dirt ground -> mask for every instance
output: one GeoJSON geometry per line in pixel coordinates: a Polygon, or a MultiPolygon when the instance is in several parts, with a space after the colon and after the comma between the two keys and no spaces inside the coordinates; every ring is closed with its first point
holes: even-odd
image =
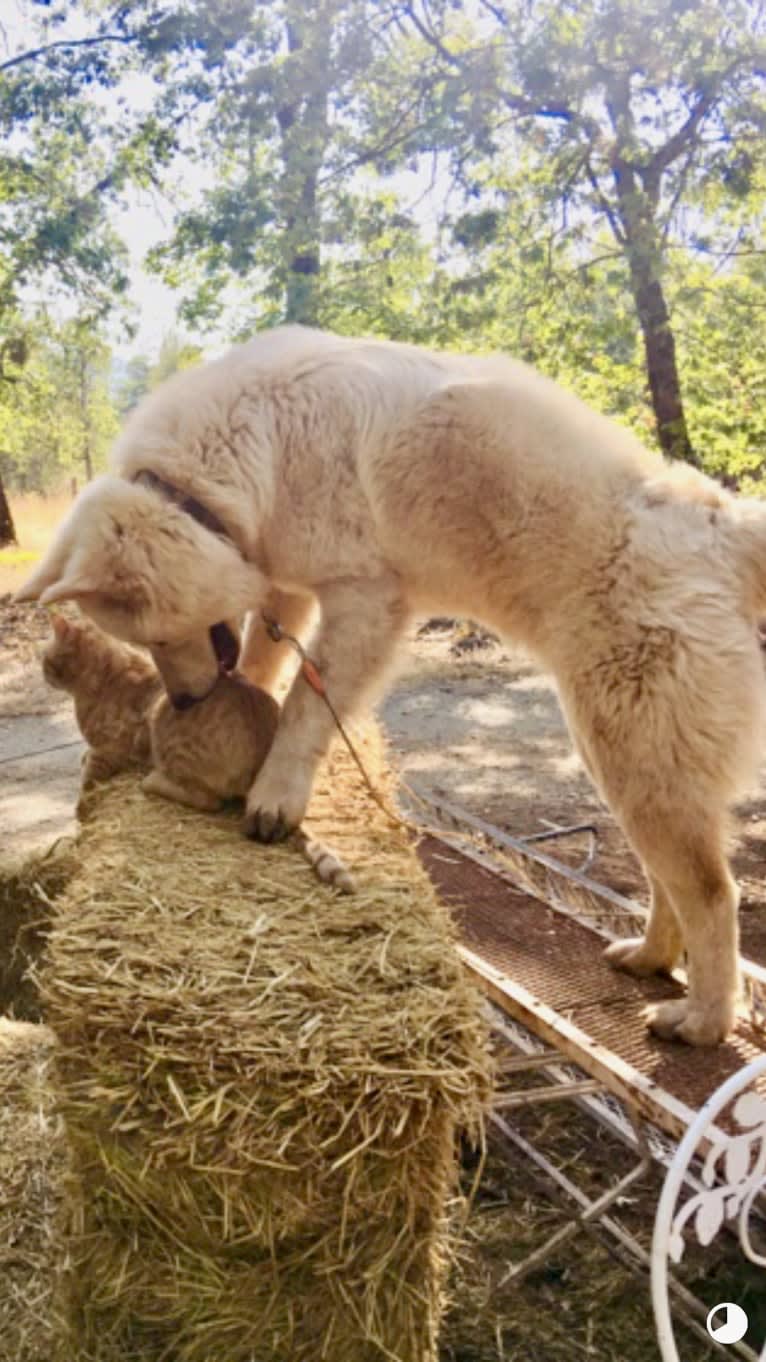
{"type": "MultiPolygon", "coordinates": [[[[380,709],[399,769],[416,787],[449,798],[514,834],[533,833],[551,826],[593,821],[600,831],[592,876],[626,893],[644,897],[640,867],[592,789],[566,735],[552,685],[526,659],[495,642],[474,638],[466,627],[432,627],[414,631],[398,675],[380,709]]],[[[582,1357],[612,1362],[648,1362],[659,1357],[646,1284],[641,1287],[602,1245],[583,1235],[522,1284],[509,1281],[509,1266],[565,1220],[526,1163],[494,1136],[453,1276],[453,1304],[444,1330],[443,1362],[570,1362],[582,1357]]],[[[68,701],[44,687],[37,656],[48,627],[44,612],[0,600],[0,860],[19,830],[14,811],[23,799],[43,817],[70,818],[80,758],[68,701]],[[3,778],[3,759],[17,782],[11,791],[3,778]],[[56,786],[55,753],[63,767],[63,784],[56,786]],[[39,753],[47,751],[42,776],[39,753]]],[[[599,1191],[627,1170],[625,1152],[569,1107],[558,1107],[520,1121],[530,1138],[541,1118],[548,1157],[599,1191]]],[[[762,789],[739,810],[741,838],[733,863],[743,889],[743,941],[746,952],[766,964],[766,890],[762,881],[766,849],[766,777],[762,789]]],[[[657,1201],[657,1179],[632,1193],[625,1208],[646,1238],[657,1201]]],[[[729,1281],[720,1263],[708,1280],[701,1266],[702,1292],[717,1300],[738,1300],[745,1284],[729,1281]]],[[[689,1338],[683,1362],[708,1357],[707,1347],[689,1338]]],[[[555,855],[580,860],[584,846],[558,844],[555,855]]]]}
{"type": "Polygon", "coordinates": [[[78,786],[82,744],[74,720],[72,704],[45,684],[39,661],[42,642],[50,629],[46,611],[11,605],[9,599],[0,595],[0,865],[17,864],[33,853],[44,851],[59,837],[71,836],[77,830],[73,815],[78,786]]]}
{"type": "MultiPolygon", "coordinates": [[[[589,872],[596,880],[646,903],[646,887],[641,867],[620,830],[595,791],[572,745],[559,709],[554,685],[526,656],[470,632],[422,626],[403,656],[401,674],[380,709],[402,774],[416,788],[449,798],[515,836],[543,832],[552,825],[594,824],[598,829],[596,855],[589,872]],[[470,647],[476,637],[483,646],[470,647]]],[[[742,892],[740,915],[743,953],[766,966],[766,765],[762,766],[760,788],[739,806],[732,821],[732,865],[742,892]]],[[[574,839],[547,847],[556,858],[576,864],[582,861],[586,842],[574,839]]]]}

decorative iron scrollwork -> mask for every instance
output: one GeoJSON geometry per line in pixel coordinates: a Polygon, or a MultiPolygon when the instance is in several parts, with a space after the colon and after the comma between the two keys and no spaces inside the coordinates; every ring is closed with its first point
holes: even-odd
{"type": "MultiPolygon", "coordinates": [[[[766,1094],[756,1090],[757,1081],[766,1075],[766,1055],[734,1074],[706,1102],[691,1125],[670,1164],[656,1215],[652,1249],[652,1298],[663,1362],[680,1362],[673,1331],[667,1264],[681,1262],[690,1231],[703,1248],[712,1242],[726,1222],[736,1222],[743,1253],[751,1263],[766,1268],[766,1254],[756,1249],[751,1231],[751,1214],[757,1197],[766,1189],[766,1094]],[[698,1177],[701,1186],[679,1205],[685,1179],[696,1156],[705,1154],[698,1177]],[[719,1124],[721,1114],[729,1108],[731,1130],[723,1131],[719,1124]]],[[[748,1346],[742,1345],[738,1354],[743,1357],[757,1357],[748,1346]]],[[[766,1362],[766,1343],[760,1356],[766,1362]]]]}

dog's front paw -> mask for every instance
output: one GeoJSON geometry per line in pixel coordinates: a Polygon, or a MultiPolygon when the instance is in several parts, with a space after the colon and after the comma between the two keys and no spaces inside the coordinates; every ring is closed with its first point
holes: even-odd
{"type": "Polygon", "coordinates": [[[679,1040],[694,1046],[712,1046],[724,1041],[734,1026],[736,1009],[733,1001],[724,1000],[703,1006],[693,1004],[687,998],[658,1005],[649,1015],[648,1024],[653,1033],[664,1039],[679,1040]]]}
{"type": "Polygon", "coordinates": [[[252,810],[248,809],[245,816],[244,825],[245,836],[263,843],[275,843],[285,840],[294,828],[284,818],[280,810],[275,813],[267,809],[257,808],[252,810]]]}
{"type": "Polygon", "coordinates": [[[659,956],[656,951],[650,950],[645,937],[639,937],[615,941],[604,950],[604,957],[612,967],[628,972],[637,977],[645,977],[657,973],[670,974],[675,962],[659,956]]]}
{"type": "Polygon", "coordinates": [[[271,843],[283,840],[301,823],[306,811],[311,789],[311,774],[306,774],[295,768],[286,779],[278,770],[273,776],[267,769],[268,761],[255,781],[248,796],[244,828],[246,836],[262,842],[271,843]]]}

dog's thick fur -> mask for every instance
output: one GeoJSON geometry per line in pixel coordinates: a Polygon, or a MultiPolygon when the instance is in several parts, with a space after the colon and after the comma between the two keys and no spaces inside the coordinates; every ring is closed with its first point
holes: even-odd
{"type": "MultiPolygon", "coordinates": [[[[645,938],[610,947],[611,961],[636,973],[669,970],[687,950],[689,998],[660,1006],[651,1022],[658,1032],[701,1044],[718,1042],[732,1027],[738,990],[737,895],[723,848],[728,804],[755,778],[760,749],[765,690],[756,621],[766,607],[766,506],[730,495],[692,470],[667,466],[628,434],[525,366],[505,360],[439,355],[392,343],[349,340],[292,327],[259,336],[208,367],[176,376],[140,405],[116,446],[112,472],[84,491],[20,598],[75,599],[102,627],[127,640],[152,645],[168,689],[202,695],[217,667],[206,630],[217,620],[260,608],[275,587],[284,627],[298,631],[316,600],[322,616],[313,650],[336,708],[344,715],[378,684],[411,615],[423,611],[467,615],[526,645],[555,676],[570,729],[585,764],[643,862],[651,890],[651,914],[645,938]],[[210,532],[156,492],[130,480],[147,467],[208,506],[227,527],[231,542],[210,532]]],[[[249,795],[250,832],[267,839],[302,820],[316,764],[331,738],[332,721],[322,701],[300,680],[289,693],[274,746],[249,795]]],[[[260,656],[258,681],[268,680],[269,657],[257,627],[248,646],[260,656]]]]}

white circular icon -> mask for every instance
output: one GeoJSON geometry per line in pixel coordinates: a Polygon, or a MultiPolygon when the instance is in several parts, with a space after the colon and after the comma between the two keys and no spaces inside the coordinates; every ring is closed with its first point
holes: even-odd
{"type": "Polygon", "coordinates": [[[707,1317],[706,1325],[709,1335],[717,1342],[721,1344],[732,1344],[741,1341],[744,1337],[748,1328],[748,1318],[744,1310],[736,1304],[727,1302],[719,1304],[712,1308],[707,1317]]]}

